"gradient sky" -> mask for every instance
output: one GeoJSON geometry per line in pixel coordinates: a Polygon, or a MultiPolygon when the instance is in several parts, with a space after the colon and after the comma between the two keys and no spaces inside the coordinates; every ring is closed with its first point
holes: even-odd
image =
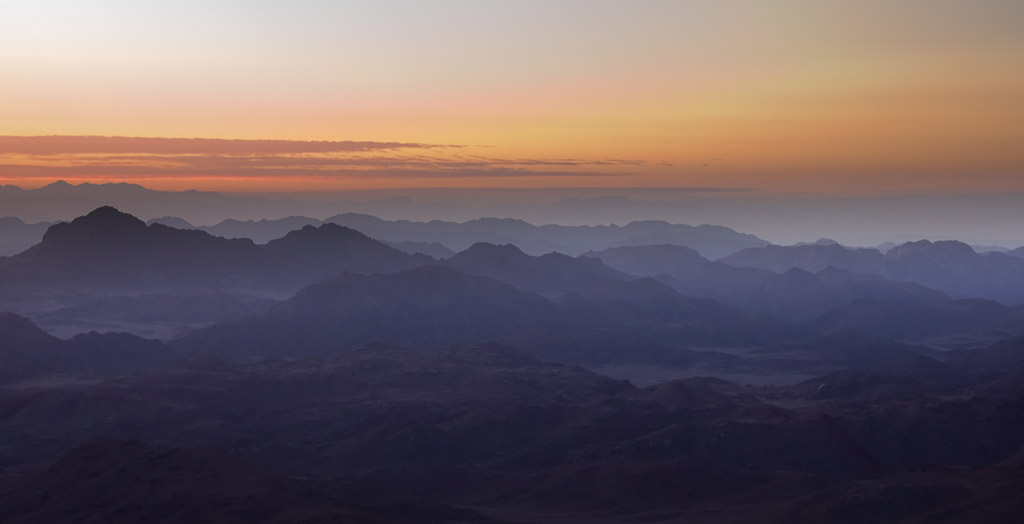
{"type": "Polygon", "coordinates": [[[333,1],[0,1],[0,136],[0,182],[32,187],[52,181],[135,181],[155,188],[224,190],[419,187],[669,186],[754,188],[774,192],[880,193],[904,191],[1024,191],[1024,3],[1019,0],[807,1],[333,1]],[[225,139],[180,142],[139,137],[225,139]]]}

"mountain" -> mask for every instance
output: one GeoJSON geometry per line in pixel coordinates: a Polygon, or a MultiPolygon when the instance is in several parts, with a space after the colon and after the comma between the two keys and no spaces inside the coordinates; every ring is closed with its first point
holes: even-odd
{"type": "Polygon", "coordinates": [[[235,219],[226,219],[212,226],[201,228],[212,235],[228,238],[248,238],[259,244],[263,244],[283,236],[294,230],[298,230],[307,226],[320,226],[322,222],[316,219],[300,216],[291,216],[272,220],[265,219],[240,221],[235,219]]]}
{"type": "Polygon", "coordinates": [[[797,246],[814,245],[822,245],[826,246],[831,245],[839,245],[839,242],[829,238],[822,237],[812,242],[800,242],[794,245],[797,246]]]}
{"type": "Polygon", "coordinates": [[[609,247],[656,244],[688,245],[708,258],[717,258],[753,246],[764,246],[766,242],[752,235],[739,233],[729,228],[708,225],[694,226],[657,221],[636,221],[623,226],[613,225],[590,226],[534,225],[521,220],[489,218],[478,219],[460,223],[435,220],[428,222],[388,221],[367,215],[348,213],[326,218],[325,222],[336,223],[359,230],[376,239],[395,242],[409,240],[423,242],[437,242],[460,252],[478,242],[497,244],[514,244],[528,254],[537,255],[555,251],[574,256],[588,251],[605,249],[609,247]]]}
{"type": "Polygon", "coordinates": [[[19,253],[38,243],[51,223],[43,222],[28,224],[16,217],[0,217],[0,257],[7,256],[19,253]]]}
{"type": "Polygon", "coordinates": [[[691,271],[711,262],[695,250],[681,245],[662,244],[661,245],[626,246],[609,248],[599,251],[588,251],[581,256],[599,259],[607,265],[622,272],[634,275],[655,277],[663,274],[672,275],[682,271],[691,271]]]}
{"type": "Polygon", "coordinates": [[[12,313],[0,312],[0,382],[9,382],[49,376],[55,374],[72,374],[94,376],[107,376],[167,368],[179,364],[183,360],[172,350],[159,342],[121,333],[91,333],[79,335],[69,340],[61,340],[46,333],[28,319],[12,313]]]}
{"type": "MultiPolygon", "coordinates": [[[[491,278],[461,273],[448,267],[426,266],[390,274],[359,275],[347,273],[304,288],[292,298],[277,305],[264,314],[214,325],[175,341],[176,346],[195,353],[266,356],[331,355],[376,341],[420,349],[430,349],[450,344],[494,341],[513,345],[549,359],[578,362],[635,361],[669,362],[688,346],[746,345],[793,336],[792,328],[782,323],[758,318],[710,300],[683,297],[654,280],[613,281],[622,285],[591,296],[570,292],[553,301],[491,278]]],[[[490,246],[500,252],[508,247],[490,246]]]]}
{"type": "Polygon", "coordinates": [[[794,268],[780,274],[762,269],[735,267],[716,261],[691,270],[663,276],[658,279],[684,295],[708,297],[747,311],[768,314],[791,322],[804,322],[859,301],[867,300],[900,303],[924,303],[945,301],[950,299],[944,294],[913,283],[891,281],[876,275],[859,275],[846,270],[828,267],[814,274],[794,268]]]}
{"type": "Polygon", "coordinates": [[[923,240],[916,242],[909,242],[892,249],[885,255],[888,274],[895,279],[915,282],[944,292],[955,298],[986,298],[1008,304],[1024,304],[1024,259],[995,252],[979,254],[966,244],[954,241],[931,242],[923,240]]]}
{"type": "Polygon", "coordinates": [[[1007,251],[1006,254],[1012,256],[1014,256],[1020,258],[1024,258],[1024,246],[1011,250],[1007,251]]]}
{"type": "Polygon", "coordinates": [[[326,355],[374,342],[381,342],[415,348],[432,348],[454,343],[514,338],[518,335],[549,326],[556,313],[555,307],[540,297],[521,292],[509,285],[482,277],[462,274],[452,269],[435,266],[426,266],[389,275],[382,274],[364,275],[346,273],[302,289],[292,298],[274,307],[266,314],[212,326],[180,340],[177,345],[190,350],[222,354],[276,356],[326,355]]]}
{"type": "Polygon", "coordinates": [[[300,286],[332,276],[344,271],[359,273],[389,273],[435,262],[430,257],[420,254],[410,255],[369,237],[358,231],[333,224],[326,223],[316,227],[308,225],[269,242],[260,247],[261,254],[267,266],[265,279],[288,281],[300,286]]]}
{"type": "Polygon", "coordinates": [[[407,241],[385,242],[385,243],[399,250],[409,254],[423,254],[435,259],[440,260],[448,258],[457,253],[439,242],[421,242],[406,240],[407,241]]]}
{"type": "Polygon", "coordinates": [[[223,239],[202,231],[177,229],[157,223],[149,224],[106,205],[68,223],[57,224],[49,228],[40,244],[0,263],[0,281],[16,287],[32,284],[41,286],[66,285],[103,288],[166,289],[220,286],[250,288],[298,287],[344,271],[383,272],[405,269],[433,261],[429,257],[404,253],[353,230],[332,224],[304,227],[263,245],[257,245],[248,239],[223,239]]]}
{"type": "Polygon", "coordinates": [[[51,286],[121,287],[130,286],[171,287],[185,285],[212,286],[226,278],[238,278],[257,256],[258,249],[250,240],[227,240],[194,230],[179,230],[159,224],[148,225],[135,217],[105,205],[73,221],[50,226],[40,243],[22,253],[9,258],[0,267],[0,285],[22,287],[26,285],[51,286]]]}
{"type": "Polygon", "coordinates": [[[629,276],[606,266],[600,260],[589,258],[575,258],[559,253],[552,253],[531,257],[512,244],[498,245],[480,242],[444,260],[441,264],[467,274],[484,276],[516,286],[520,290],[541,294],[553,298],[569,293],[588,295],[615,293],[626,286],[625,281],[632,280],[629,276]]]}
{"type": "Polygon", "coordinates": [[[955,241],[923,241],[909,242],[891,248],[883,255],[874,249],[851,249],[837,245],[769,246],[762,248],[750,248],[721,259],[724,263],[738,267],[758,268],[780,273],[796,268],[816,272],[829,266],[867,275],[879,275],[895,281],[913,282],[945,293],[954,298],[981,298],[999,301],[1005,304],[1024,304],[1024,259],[997,252],[978,254],[969,245],[955,241]]]}
{"type": "Polygon", "coordinates": [[[370,203],[306,201],[248,196],[239,196],[203,191],[160,191],[129,183],[75,184],[59,181],[34,189],[24,189],[10,185],[0,186],[0,207],[6,215],[15,216],[27,221],[46,221],[69,220],[104,205],[109,205],[146,218],[181,216],[195,224],[209,224],[232,218],[244,220],[293,215],[302,213],[326,216],[355,205],[361,209],[370,203]]]}
{"type": "Polygon", "coordinates": [[[123,331],[166,339],[211,323],[266,309],[274,300],[288,297],[303,286],[348,271],[368,273],[398,271],[434,262],[429,256],[407,254],[353,230],[333,224],[305,227],[260,246],[247,239],[223,239],[198,230],[182,230],[155,223],[148,225],[134,217],[106,205],[70,222],[51,226],[40,243],[19,254],[0,261],[0,298],[3,307],[24,313],[56,332],[66,335],[97,329],[123,331]]]}
{"type": "Polygon", "coordinates": [[[155,218],[145,221],[147,225],[160,224],[177,229],[200,229],[200,228],[179,217],[171,216],[166,216],[155,218]]]}
{"type": "MultiPolygon", "coordinates": [[[[288,216],[283,218],[254,220],[224,219],[212,226],[196,226],[176,216],[166,216],[150,219],[148,224],[161,224],[180,229],[198,229],[224,238],[248,238],[260,245],[306,225],[318,226],[327,221],[361,231],[376,239],[392,243],[411,242],[446,246],[442,253],[450,249],[463,250],[478,242],[501,244],[515,244],[529,254],[538,255],[556,251],[571,255],[620,246],[668,244],[689,246],[712,260],[752,246],[763,246],[768,243],[752,235],[743,234],[722,226],[673,224],[661,221],[636,221],[623,226],[567,226],[550,224],[538,226],[517,219],[481,218],[459,223],[436,220],[421,222],[402,220],[384,220],[366,214],[346,213],[322,221],[304,216],[288,216]]],[[[21,243],[22,250],[43,236],[41,229],[21,243]]],[[[121,208],[137,209],[134,202],[126,207],[123,203],[132,199],[113,199],[121,208]]],[[[410,252],[422,252],[435,258],[446,258],[435,252],[424,252],[422,246],[410,252]]],[[[235,198],[214,194],[195,194],[208,198],[235,198]]],[[[84,191],[86,186],[69,186],[71,192],[84,191]]],[[[130,193],[149,190],[135,187],[124,189],[130,193]]],[[[251,206],[256,209],[266,209],[267,204],[251,206]]],[[[218,204],[211,204],[211,209],[219,209],[218,204]]],[[[186,206],[181,210],[190,210],[193,206],[186,206]]]]}
{"type": "Polygon", "coordinates": [[[748,267],[768,270],[777,273],[783,273],[794,268],[814,273],[831,266],[836,268],[848,270],[855,273],[886,275],[885,257],[875,249],[854,249],[835,244],[807,244],[793,246],[782,246],[772,245],[761,247],[748,248],[720,259],[723,263],[738,267],[748,267]]]}

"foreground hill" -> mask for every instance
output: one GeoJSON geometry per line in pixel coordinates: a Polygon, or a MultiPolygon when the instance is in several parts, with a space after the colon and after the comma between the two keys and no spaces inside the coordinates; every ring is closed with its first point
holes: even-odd
{"type": "MultiPolygon", "coordinates": [[[[426,352],[376,346],[353,350],[331,359],[246,364],[210,362],[168,372],[88,384],[0,388],[0,509],[11,522],[49,522],[61,515],[77,515],[86,522],[133,518],[171,522],[214,520],[240,523],[264,511],[282,522],[724,522],[858,521],[887,522],[960,522],[984,507],[991,522],[1007,522],[1019,507],[1020,451],[1024,442],[1023,396],[1004,355],[1019,353],[1019,342],[984,353],[964,353],[960,359],[995,371],[995,375],[976,374],[966,389],[928,385],[915,378],[917,371],[838,373],[790,386],[746,387],[710,379],[675,381],[643,389],[571,366],[546,363],[501,346],[466,346],[426,352]]],[[[829,354],[853,355],[844,346],[829,354]]]]}

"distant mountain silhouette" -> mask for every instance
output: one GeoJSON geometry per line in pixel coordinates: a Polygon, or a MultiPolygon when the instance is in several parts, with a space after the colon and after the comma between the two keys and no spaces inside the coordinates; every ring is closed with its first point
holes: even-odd
{"type": "Polygon", "coordinates": [[[233,219],[227,219],[212,226],[201,228],[211,234],[227,238],[248,238],[259,244],[265,243],[283,236],[294,230],[298,230],[307,226],[319,226],[324,223],[314,218],[296,216],[270,220],[266,219],[241,221],[233,219]]]}
{"type": "Polygon", "coordinates": [[[830,266],[848,270],[854,273],[880,275],[892,280],[912,282],[943,292],[955,298],[982,298],[996,300],[1006,304],[1024,304],[1024,260],[1006,254],[994,252],[979,254],[968,245],[957,241],[932,242],[924,240],[892,247],[883,255],[874,249],[850,249],[837,245],[771,246],[747,249],[720,260],[732,266],[764,269],[779,273],[795,268],[815,272],[830,266]]]}
{"type": "Polygon", "coordinates": [[[794,245],[797,246],[814,245],[821,245],[825,246],[832,245],[837,245],[840,243],[830,238],[823,237],[811,242],[800,242],[794,245]]]}
{"type": "Polygon", "coordinates": [[[441,264],[467,274],[480,275],[511,284],[524,291],[537,293],[554,298],[571,292],[586,295],[616,293],[624,287],[626,281],[634,279],[627,275],[608,267],[598,260],[590,258],[575,258],[559,253],[552,253],[531,257],[512,244],[498,245],[480,242],[444,260],[441,264]]]}
{"type": "Polygon", "coordinates": [[[1024,246],[1011,250],[1007,251],[1006,254],[1012,256],[1014,256],[1020,258],[1024,258],[1024,246]]]}
{"type": "Polygon", "coordinates": [[[789,270],[795,268],[814,273],[831,266],[836,268],[848,270],[855,273],[885,275],[886,271],[884,255],[873,249],[854,249],[835,244],[806,244],[793,246],[781,246],[773,245],[745,249],[737,253],[721,258],[721,262],[738,267],[748,267],[768,270],[777,273],[784,273],[789,270]]]}
{"type": "Polygon", "coordinates": [[[326,216],[337,213],[339,209],[387,209],[387,202],[371,201],[301,201],[283,198],[231,195],[206,191],[160,191],[129,183],[111,183],[97,184],[89,183],[71,184],[61,180],[40,188],[25,189],[9,185],[0,185],[0,209],[6,215],[18,217],[29,222],[67,220],[85,214],[99,206],[109,205],[145,218],[166,217],[183,217],[194,224],[210,224],[233,218],[243,221],[303,214],[317,216],[326,216]]]}
{"type": "Polygon", "coordinates": [[[429,256],[437,260],[441,260],[453,256],[456,252],[437,242],[420,242],[407,240],[393,242],[389,241],[385,243],[399,250],[409,254],[421,254],[429,256]]]}
{"type": "Polygon", "coordinates": [[[659,244],[687,245],[709,258],[717,258],[753,246],[762,246],[768,243],[752,235],[743,234],[721,226],[702,225],[697,227],[660,221],[637,221],[626,225],[592,226],[533,225],[521,220],[489,218],[478,219],[460,223],[435,220],[430,222],[386,221],[367,215],[348,213],[327,218],[325,222],[336,223],[359,230],[374,238],[387,241],[405,241],[437,242],[457,251],[464,250],[478,242],[497,244],[514,244],[528,254],[537,255],[555,251],[574,256],[584,252],[616,246],[659,244]]]}
{"type": "Polygon", "coordinates": [[[22,252],[40,241],[48,227],[53,224],[49,222],[43,222],[28,224],[18,218],[12,217],[0,217],[0,257],[12,255],[22,252]]]}
{"type": "MultiPolygon", "coordinates": [[[[670,244],[689,246],[712,260],[749,247],[765,246],[766,242],[752,235],[739,233],[723,226],[672,224],[661,221],[636,221],[623,226],[589,226],[535,225],[516,219],[483,218],[462,222],[434,220],[427,222],[400,220],[390,221],[360,213],[346,213],[332,216],[324,221],[304,216],[289,216],[284,218],[251,220],[225,219],[211,226],[197,226],[176,216],[170,215],[149,220],[148,224],[161,224],[181,229],[198,229],[223,238],[248,238],[260,245],[306,225],[318,226],[324,223],[334,223],[358,230],[376,239],[387,242],[414,242],[441,245],[448,249],[463,250],[478,242],[516,245],[529,254],[538,255],[556,251],[574,256],[586,252],[620,246],[670,244]]],[[[130,193],[141,191],[159,194],[137,186],[121,188],[130,193]]],[[[222,195],[195,193],[207,199],[231,199],[222,195]]],[[[90,189],[84,185],[71,187],[68,191],[78,192],[90,189]]],[[[210,203],[207,208],[218,209],[220,204],[210,203]]],[[[435,253],[423,253],[437,258],[445,258],[435,253]]],[[[34,238],[42,238],[39,230],[34,238]]],[[[0,250],[4,239],[0,235],[0,250]]],[[[422,248],[410,252],[423,252],[422,248]]],[[[22,243],[23,248],[32,244],[22,243]]],[[[18,252],[12,248],[8,252],[18,252]]]]}
{"type": "Polygon", "coordinates": [[[607,265],[625,273],[634,275],[655,277],[663,274],[672,275],[680,272],[693,270],[711,262],[695,250],[681,245],[662,244],[661,245],[625,246],[586,252],[581,256],[600,259],[607,265]]]}
{"type": "Polygon", "coordinates": [[[815,274],[795,268],[780,274],[762,269],[734,267],[717,261],[694,269],[660,277],[662,281],[684,295],[708,297],[747,311],[769,314],[781,319],[798,322],[806,321],[861,300],[920,303],[939,302],[950,299],[944,294],[914,283],[891,281],[876,275],[861,275],[829,266],[815,274]]]}
{"type": "Polygon", "coordinates": [[[1024,304],[1024,260],[997,252],[978,254],[966,244],[955,241],[930,242],[923,240],[918,242],[909,242],[893,248],[886,255],[886,264],[890,278],[915,282],[943,291],[956,298],[987,298],[1009,304],[1024,304]]]}
{"type": "MultiPolygon", "coordinates": [[[[178,229],[200,229],[198,227],[179,217],[171,216],[166,216],[148,220],[146,221],[147,225],[159,224],[178,229]]],[[[215,235],[219,237],[224,235],[215,235]]]]}

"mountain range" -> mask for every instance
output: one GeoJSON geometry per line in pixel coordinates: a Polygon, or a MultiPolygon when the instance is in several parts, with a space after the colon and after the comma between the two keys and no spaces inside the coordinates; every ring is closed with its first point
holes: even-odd
{"type": "MultiPolygon", "coordinates": [[[[905,340],[952,336],[958,332],[987,337],[1015,334],[1016,308],[990,304],[983,314],[962,316],[948,323],[938,321],[949,311],[977,309],[972,302],[950,303],[961,298],[996,300],[1015,305],[1024,293],[1024,260],[1000,253],[977,254],[967,245],[954,242],[913,242],[894,247],[884,255],[875,250],[846,248],[834,243],[747,248],[714,263],[690,247],[668,244],[613,247],[575,257],[555,252],[532,256],[514,245],[479,242],[440,261],[420,253],[410,254],[337,223],[308,224],[260,245],[249,239],[224,239],[199,230],[174,228],[157,222],[148,224],[108,206],[66,223],[51,225],[38,245],[0,261],[0,307],[22,313],[64,337],[91,330],[122,330],[168,340],[214,323],[259,315],[306,286],[349,272],[355,274],[392,273],[430,265],[443,265],[461,274],[484,277],[513,286],[518,293],[534,293],[557,305],[564,315],[605,319],[613,325],[651,326],[650,319],[674,310],[692,311],[690,319],[667,315],[686,326],[687,344],[750,342],[750,333],[832,333],[839,329],[868,334],[877,325],[876,336],[905,340]],[[754,329],[753,315],[767,315],[799,326],[754,329]],[[732,321],[738,322],[737,336],[723,336],[732,321]],[[887,313],[908,320],[904,323],[886,321],[887,313]]],[[[655,329],[640,344],[652,344],[655,352],[665,350],[655,329]]],[[[433,244],[406,240],[407,252],[433,244]]],[[[509,230],[534,228],[523,222],[503,224],[509,230]]],[[[355,217],[368,224],[389,224],[371,217],[355,217]]],[[[365,337],[349,345],[373,341],[365,337]]]]}
{"type": "MultiPolygon", "coordinates": [[[[717,232],[736,246],[736,232],[653,224],[548,231],[547,239],[593,246],[583,255],[531,252],[503,238],[530,238],[545,227],[504,220],[434,224],[437,235],[384,241],[342,224],[297,220],[267,242],[223,238],[166,218],[151,224],[106,205],[65,223],[50,225],[39,243],[0,262],[0,340],[0,514],[5,522],[369,522],[373,523],[528,522],[764,522],[1013,523],[1024,508],[1024,306],[1012,305],[1018,257],[998,253],[980,254],[956,242],[913,242],[880,251],[849,249],[827,241],[799,246],[753,246],[717,260],[675,240],[717,232]],[[443,251],[439,237],[469,239],[484,236],[456,252],[443,251]],[[626,229],[652,233],[600,245],[626,229]]],[[[349,224],[411,232],[428,226],[347,214],[349,224]]]]}
{"type": "Polygon", "coordinates": [[[781,273],[793,268],[816,272],[829,266],[845,269],[858,274],[879,275],[893,280],[917,283],[943,292],[955,298],[985,298],[1012,305],[1024,303],[1024,258],[996,252],[979,254],[966,244],[955,241],[922,241],[902,243],[883,254],[874,249],[852,249],[837,245],[772,246],[748,248],[719,260],[724,263],[738,267],[758,268],[781,273]]]}

